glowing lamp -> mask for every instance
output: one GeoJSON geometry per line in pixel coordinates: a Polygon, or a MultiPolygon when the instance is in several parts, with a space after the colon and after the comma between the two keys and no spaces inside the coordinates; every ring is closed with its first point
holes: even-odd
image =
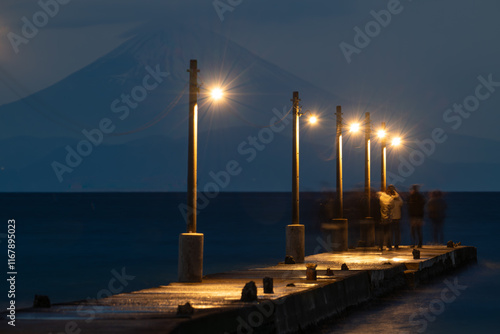
{"type": "Polygon", "coordinates": [[[211,91],[211,95],[214,100],[220,100],[223,96],[224,95],[222,89],[220,88],[215,88],[211,91]]]}

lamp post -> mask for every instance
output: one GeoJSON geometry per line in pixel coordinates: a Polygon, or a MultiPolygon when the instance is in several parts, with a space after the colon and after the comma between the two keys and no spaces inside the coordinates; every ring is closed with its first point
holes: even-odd
{"type": "Polygon", "coordinates": [[[365,187],[366,209],[366,217],[371,217],[371,164],[370,166],[371,160],[371,124],[370,113],[366,111],[365,116],[365,122],[364,126],[365,138],[365,187]]]}
{"type": "Polygon", "coordinates": [[[196,233],[197,225],[197,142],[198,108],[198,101],[199,88],[197,78],[199,70],[197,68],[197,60],[191,60],[188,72],[190,73],[189,88],[189,128],[188,151],[188,165],[187,194],[187,213],[186,217],[187,229],[187,233],[182,233],[179,239],[178,282],[201,282],[203,273],[203,233],[196,233]]]}
{"type": "Polygon", "coordinates": [[[337,106],[336,109],[336,189],[337,195],[336,208],[337,218],[343,218],[343,188],[342,151],[342,117],[341,106],[337,106]]]}
{"type": "Polygon", "coordinates": [[[342,132],[343,128],[342,121],[342,115],[341,106],[337,106],[336,109],[336,192],[335,211],[336,217],[330,221],[324,222],[321,226],[324,233],[330,235],[331,241],[331,251],[348,251],[348,220],[343,218],[343,186],[342,153],[342,132]]]}
{"type": "MultiPolygon", "coordinates": [[[[187,232],[180,235],[179,240],[178,278],[179,282],[201,282],[203,274],[203,249],[204,237],[202,233],[197,233],[197,150],[198,128],[198,97],[199,93],[197,60],[191,60],[189,70],[189,97],[188,154],[187,179],[187,209],[186,216],[187,232]]],[[[223,94],[221,88],[217,88],[212,91],[212,98],[216,100],[221,98],[223,94]]]]}
{"type": "Polygon", "coordinates": [[[375,222],[371,214],[371,124],[370,113],[366,111],[365,116],[364,126],[365,140],[365,190],[366,210],[366,214],[364,218],[360,220],[360,241],[359,245],[362,246],[371,247],[375,246],[375,222]]]}
{"type": "MultiPolygon", "coordinates": [[[[299,94],[296,90],[292,97],[293,107],[293,124],[292,163],[292,224],[286,226],[286,255],[293,257],[296,263],[303,263],[305,255],[305,225],[300,224],[299,213],[299,207],[300,203],[299,198],[299,132],[300,124],[299,119],[304,113],[300,111],[299,101],[300,103],[299,94]]],[[[315,124],[318,118],[310,114],[309,121],[310,124],[315,124]]],[[[307,114],[310,111],[306,111],[307,114]]]]}
{"type": "Polygon", "coordinates": [[[293,92],[293,134],[292,157],[292,224],[299,224],[299,124],[300,110],[299,103],[300,101],[298,92],[293,92]]]}
{"type": "Polygon", "coordinates": [[[189,92],[189,118],[188,151],[188,168],[187,191],[187,204],[189,208],[187,215],[187,233],[196,233],[197,223],[197,143],[198,109],[198,100],[199,89],[197,81],[198,72],[197,65],[197,60],[191,60],[188,72],[190,73],[189,92]]]}
{"type": "Polygon", "coordinates": [[[363,127],[361,127],[359,123],[354,123],[350,125],[350,132],[355,133],[359,132],[361,128],[365,135],[365,174],[364,172],[365,180],[365,189],[364,187],[366,201],[365,206],[366,211],[364,216],[369,217],[371,214],[371,124],[370,113],[366,111],[363,127]]]}
{"type": "Polygon", "coordinates": [[[286,255],[293,257],[296,263],[303,263],[305,255],[305,225],[300,224],[299,217],[299,118],[301,114],[300,111],[299,100],[299,93],[295,91],[292,98],[293,106],[293,132],[292,155],[292,224],[288,225],[286,229],[286,255]]]}
{"type": "Polygon", "coordinates": [[[380,131],[379,132],[379,136],[381,139],[381,191],[384,192],[386,191],[386,177],[387,159],[387,149],[386,128],[386,123],[382,121],[382,126],[380,131]]]}

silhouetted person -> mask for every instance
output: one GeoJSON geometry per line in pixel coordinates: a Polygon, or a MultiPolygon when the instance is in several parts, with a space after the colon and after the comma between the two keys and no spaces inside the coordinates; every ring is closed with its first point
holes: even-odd
{"type": "Polygon", "coordinates": [[[392,217],[391,228],[391,232],[395,249],[398,249],[401,241],[400,223],[401,219],[401,210],[403,203],[402,199],[397,192],[394,185],[389,185],[388,190],[393,199],[392,217]]]}
{"type": "Polygon", "coordinates": [[[413,248],[418,241],[418,247],[421,248],[423,241],[423,235],[422,231],[424,214],[425,200],[424,196],[419,192],[419,185],[412,185],[410,192],[408,204],[409,213],[411,229],[412,245],[413,248]]]}
{"type": "Polygon", "coordinates": [[[444,221],[446,217],[446,210],[447,206],[441,191],[436,190],[431,192],[429,200],[427,204],[427,210],[428,216],[431,221],[433,228],[433,242],[436,244],[444,244],[444,236],[443,229],[444,221]]]}
{"type": "Polygon", "coordinates": [[[380,217],[381,215],[379,230],[379,242],[380,250],[383,251],[383,246],[385,243],[389,251],[392,249],[391,238],[392,209],[393,205],[393,197],[389,194],[390,190],[388,189],[384,192],[379,192],[377,193],[380,203],[380,217]]]}

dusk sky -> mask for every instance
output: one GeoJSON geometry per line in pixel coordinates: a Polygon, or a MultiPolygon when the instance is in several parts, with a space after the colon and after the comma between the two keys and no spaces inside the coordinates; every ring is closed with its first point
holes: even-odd
{"type": "MultiPolygon", "coordinates": [[[[331,125],[335,106],[346,100],[351,109],[344,109],[345,121],[357,118],[371,110],[374,127],[385,120],[392,130],[406,138],[405,147],[399,158],[390,157],[389,168],[393,175],[392,181],[406,187],[413,182],[449,190],[500,190],[500,182],[495,172],[500,166],[498,125],[500,121],[500,48],[498,41],[500,4],[496,1],[443,0],[439,1],[412,0],[354,1],[310,1],[288,0],[266,1],[232,0],[209,1],[191,0],[168,1],[92,0],[4,0],[0,5],[0,112],[1,152],[11,160],[1,162],[2,167],[21,178],[38,164],[45,166],[54,186],[42,182],[32,186],[10,184],[8,190],[61,190],[47,162],[64,156],[65,142],[44,146],[46,151],[35,158],[30,153],[16,161],[15,155],[4,153],[16,150],[17,137],[50,138],[35,128],[9,124],[18,100],[39,92],[38,99],[58,99],[55,88],[44,96],[44,90],[83,69],[88,73],[99,60],[149,27],[160,26],[181,41],[202,40],[207,32],[225,37],[261,59],[325,93],[340,100],[331,99],[331,108],[319,112],[328,115],[331,125]],[[450,168],[454,177],[442,183],[426,180],[427,176],[436,178],[448,176],[450,168]],[[416,170],[409,172],[400,158],[416,170]],[[471,180],[470,172],[481,177],[471,180]]],[[[193,41],[175,47],[182,53],[182,65],[170,64],[169,90],[181,90],[187,77],[185,70],[190,58],[200,58],[199,65],[205,78],[211,77],[200,53],[212,53],[210,46],[200,50],[189,49],[193,41]]],[[[85,190],[150,190],[148,185],[121,186],[119,177],[111,184],[91,183],[88,178],[78,179],[77,174],[83,170],[70,173],[85,190]]],[[[262,91],[252,99],[256,106],[269,111],[290,104],[292,89],[301,90],[301,85],[285,88],[283,103],[260,100],[267,92],[262,91]]],[[[262,187],[265,181],[252,187],[244,183],[235,183],[226,190],[286,190],[290,180],[287,176],[283,183],[262,187]]],[[[265,76],[250,69],[246,73],[232,74],[231,83],[242,91],[250,75],[265,76]]],[[[187,124],[180,121],[166,136],[187,137],[187,124]]],[[[247,66],[229,51],[221,60],[229,67],[247,66]]],[[[304,178],[306,189],[321,190],[320,180],[304,178]]],[[[80,89],[75,96],[76,105],[84,95],[90,100],[101,98],[93,93],[86,94],[80,89]]],[[[305,140],[322,146],[326,140],[306,133],[305,140]]],[[[176,177],[185,180],[185,161],[181,160],[176,177]]],[[[78,138],[62,132],[43,130],[59,138],[78,138]]],[[[303,96],[303,109],[314,109],[315,103],[303,96]]],[[[243,118],[259,123],[267,117],[253,119],[251,114],[242,112],[243,118]]],[[[182,191],[184,185],[178,184],[162,189],[182,191]]],[[[235,146],[248,136],[233,137],[235,146]]],[[[110,102],[116,91],[131,91],[117,87],[110,95],[110,102]]],[[[116,142],[104,140],[105,145],[124,144],[116,142]]],[[[67,80],[64,85],[69,91],[73,86],[67,80]]],[[[82,115],[67,113],[76,120],[82,115]]],[[[24,122],[30,122],[30,116],[23,116],[24,122]]],[[[256,175],[260,165],[253,164],[256,175]]],[[[136,74],[139,83],[144,74],[136,74]]],[[[238,125],[228,122],[227,128],[238,125]]],[[[108,164],[103,160],[94,164],[108,164]]],[[[122,175],[126,179],[135,175],[122,175]]]]}

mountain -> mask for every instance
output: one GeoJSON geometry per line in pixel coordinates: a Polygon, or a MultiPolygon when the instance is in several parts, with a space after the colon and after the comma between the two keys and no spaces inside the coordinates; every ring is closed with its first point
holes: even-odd
{"type": "Polygon", "coordinates": [[[155,134],[167,135],[172,137],[185,136],[188,72],[190,59],[198,59],[199,80],[202,85],[200,97],[200,129],[213,129],[244,124],[241,119],[260,124],[269,122],[272,108],[289,104],[293,91],[299,90],[305,107],[309,109],[314,106],[331,107],[346,102],[258,57],[242,47],[214,33],[204,31],[203,36],[191,34],[183,29],[171,29],[135,30],[129,39],[113,51],[55,84],[26,98],[4,106],[0,107],[0,139],[25,135],[40,137],[63,137],[82,138],[82,129],[95,129],[103,118],[111,119],[116,128],[110,143],[119,143],[155,134]],[[207,93],[213,85],[221,85],[227,89],[227,101],[218,106],[210,105],[207,100],[207,93]],[[149,128],[126,136],[116,136],[120,133],[139,130],[155,121],[157,117],[162,119],[149,128]]]}

